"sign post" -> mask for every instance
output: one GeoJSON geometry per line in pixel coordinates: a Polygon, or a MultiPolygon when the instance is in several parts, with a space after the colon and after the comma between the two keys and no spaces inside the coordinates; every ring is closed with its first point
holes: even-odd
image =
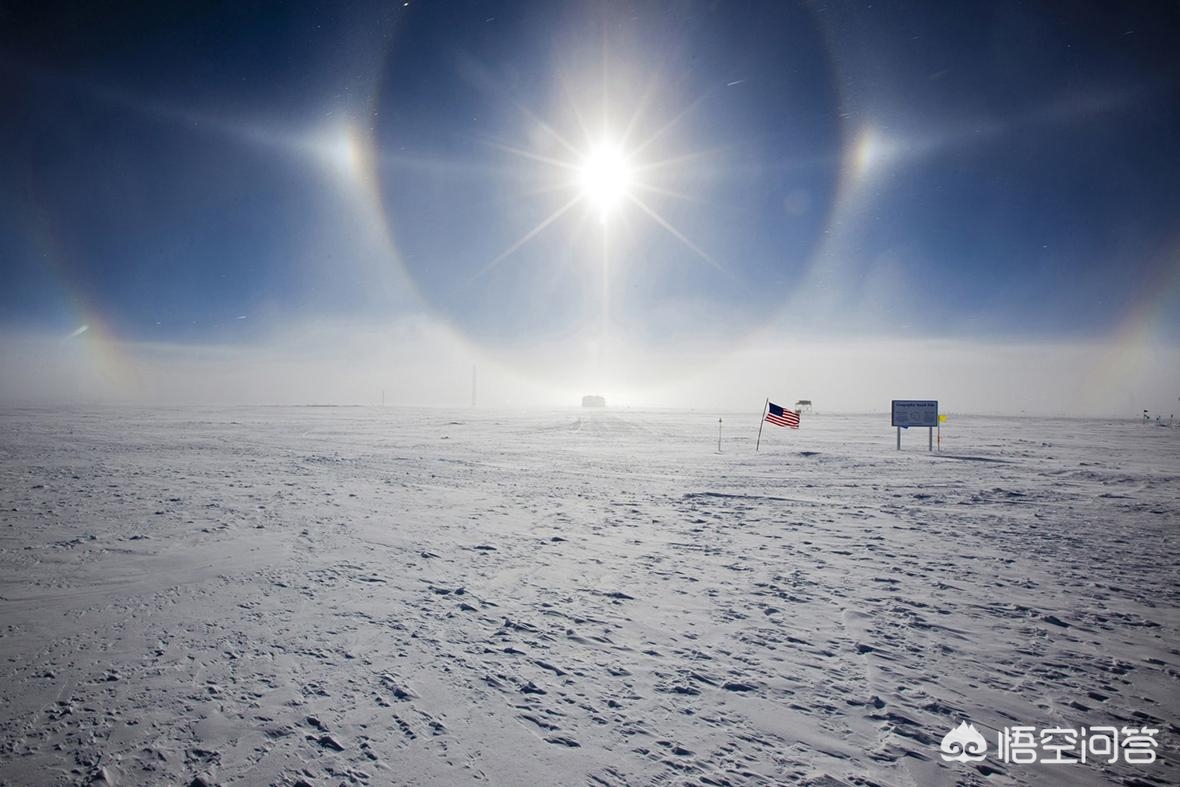
{"type": "Polygon", "coordinates": [[[901,429],[912,427],[928,427],[928,450],[932,452],[934,440],[933,436],[934,428],[939,426],[938,404],[937,400],[892,400],[891,407],[891,425],[897,428],[897,450],[901,450],[901,429]]]}

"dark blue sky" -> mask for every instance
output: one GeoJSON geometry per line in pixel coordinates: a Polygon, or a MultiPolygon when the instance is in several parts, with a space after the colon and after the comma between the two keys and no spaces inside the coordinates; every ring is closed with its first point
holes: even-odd
{"type": "Polygon", "coordinates": [[[643,338],[732,335],[775,318],[797,319],[821,333],[1042,337],[1105,336],[1143,312],[1170,338],[1180,332],[1180,64],[1178,6],[1162,3],[585,3],[468,1],[397,4],[32,4],[0,7],[0,321],[5,330],[71,331],[82,320],[102,318],[118,335],[135,340],[244,341],[266,324],[324,318],[382,320],[411,308],[411,288],[429,308],[485,343],[518,343],[531,336],[572,334],[599,326],[643,338]],[[603,225],[584,199],[544,224],[579,195],[576,168],[588,149],[609,132],[636,166],[634,195],[603,225]],[[401,265],[412,284],[382,273],[401,265]],[[541,224],[541,232],[502,257],[541,224]]]}

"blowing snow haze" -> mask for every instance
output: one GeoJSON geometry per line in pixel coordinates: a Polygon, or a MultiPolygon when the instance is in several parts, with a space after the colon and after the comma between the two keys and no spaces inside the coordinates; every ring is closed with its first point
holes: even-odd
{"type": "Polygon", "coordinates": [[[480,404],[570,404],[590,390],[614,403],[749,408],[770,392],[812,398],[825,409],[882,410],[892,396],[936,396],[962,411],[1122,414],[1175,411],[1180,390],[1180,73],[1180,20],[1174,4],[853,4],[363,2],[344,4],[20,4],[0,7],[0,394],[7,402],[325,402],[468,403],[472,366],[479,367],[480,404]]]}

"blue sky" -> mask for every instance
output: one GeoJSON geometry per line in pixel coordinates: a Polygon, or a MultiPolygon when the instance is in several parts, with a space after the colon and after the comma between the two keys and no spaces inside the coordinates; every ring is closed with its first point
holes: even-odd
{"type": "Polygon", "coordinates": [[[569,339],[579,352],[611,342],[665,348],[696,341],[724,343],[779,324],[816,337],[873,338],[939,337],[971,341],[1104,341],[1133,329],[1174,345],[1180,332],[1180,69],[1178,13],[1166,4],[873,3],[495,3],[457,2],[302,4],[44,4],[5,8],[0,36],[0,332],[62,336],[97,320],[122,342],[250,347],[289,325],[345,320],[371,324],[425,314],[480,347],[494,349],[569,339]],[[631,170],[629,191],[604,222],[581,186],[581,164],[602,143],[615,145],[631,170]]]}

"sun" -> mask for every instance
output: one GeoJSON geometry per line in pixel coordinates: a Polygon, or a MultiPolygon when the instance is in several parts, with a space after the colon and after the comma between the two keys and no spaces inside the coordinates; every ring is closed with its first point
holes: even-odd
{"type": "Polygon", "coordinates": [[[612,143],[600,143],[593,148],[583,161],[578,172],[578,182],[583,197],[598,211],[602,221],[605,222],[610,214],[626,199],[630,196],[634,180],[634,170],[619,146],[612,143]]]}
{"type": "Polygon", "coordinates": [[[534,114],[522,108],[527,118],[535,122],[563,148],[566,153],[557,155],[497,142],[490,144],[513,156],[549,167],[562,175],[538,189],[536,193],[565,192],[565,201],[472,275],[472,281],[487,274],[578,206],[584,207],[588,213],[596,213],[603,226],[604,249],[608,219],[628,208],[634,208],[711,266],[728,275],[728,270],[688,237],[661,213],[650,201],[652,195],[674,199],[688,199],[692,197],[666,188],[651,180],[652,174],[684,165],[694,155],[652,160],[643,155],[657,138],[675,123],[665,125],[654,135],[635,144],[629,141],[636,119],[627,124],[628,132],[618,139],[604,133],[595,143],[583,124],[582,128],[587,144],[578,146],[548,124],[540,123],[534,114]]]}

